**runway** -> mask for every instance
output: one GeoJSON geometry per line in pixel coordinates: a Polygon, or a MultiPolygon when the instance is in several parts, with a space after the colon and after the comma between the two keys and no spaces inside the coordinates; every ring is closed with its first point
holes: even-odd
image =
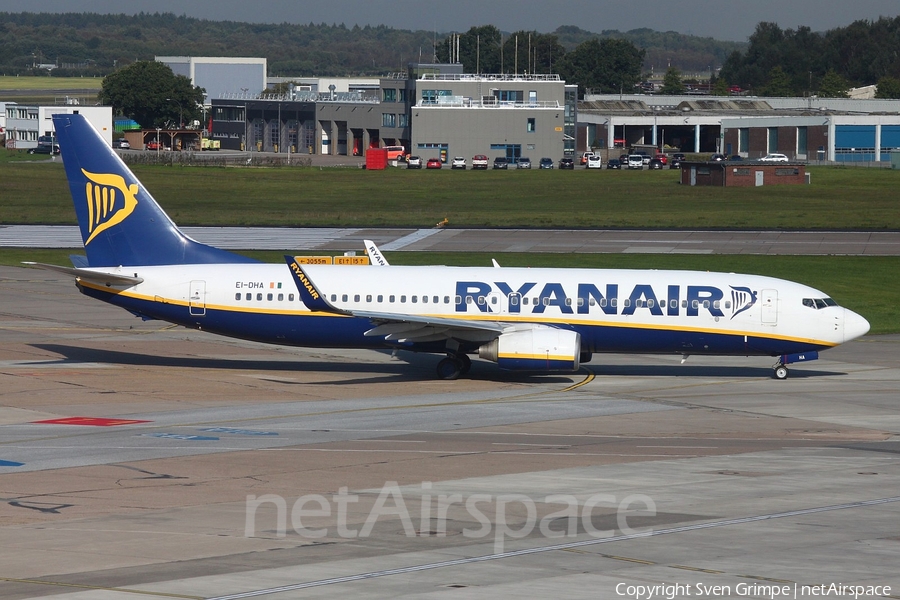
{"type": "Polygon", "coordinates": [[[0,267],[0,581],[0,599],[248,598],[633,598],[650,586],[668,586],[677,598],[769,598],[772,585],[809,598],[816,585],[861,586],[860,598],[900,597],[896,560],[900,544],[900,425],[896,398],[900,383],[900,336],[870,336],[824,353],[819,361],[797,365],[785,382],[770,379],[771,359],[662,356],[599,356],[573,376],[518,376],[476,359],[468,379],[437,381],[432,375],[437,358],[418,355],[273,347],[221,338],[140,319],[80,295],[70,280],[45,271],[0,267]]]}
{"type": "MultiPolygon", "coordinates": [[[[285,250],[334,252],[355,251],[362,254],[365,239],[374,240],[383,251],[600,253],[832,255],[900,256],[900,232],[786,231],[718,231],[484,229],[435,228],[431,229],[389,228],[359,229],[355,228],[182,227],[182,232],[203,243],[231,250],[285,250]]],[[[81,237],[76,226],[48,226],[0,225],[0,247],[83,248],[81,237]]]]}

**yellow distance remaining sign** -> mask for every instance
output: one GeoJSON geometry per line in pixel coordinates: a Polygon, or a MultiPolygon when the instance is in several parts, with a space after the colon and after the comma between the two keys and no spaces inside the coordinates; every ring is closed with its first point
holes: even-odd
{"type": "Polygon", "coordinates": [[[333,260],[331,256],[298,256],[294,258],[298,264],[326,265],[330,265],[333,264],[333,260]]]}
{"type": "Polygon", "coordinates": [[[335,256],[333,260],[333,264],[338,265],[370,265],[369,256],[335,256]]]}

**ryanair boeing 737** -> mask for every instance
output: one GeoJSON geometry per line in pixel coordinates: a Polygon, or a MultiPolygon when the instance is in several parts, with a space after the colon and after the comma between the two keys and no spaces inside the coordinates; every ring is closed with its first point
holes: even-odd
{"type": "Polygon", "coordinates": [[[787,378],[786,364],[818,358],[818,352],[866,334],[870,326],[863,317],[836,304],[827,294],[801,284],[762,276],[688,271],[617,270],[475,267],[409,267],[384,265],[378,268],[301,264],[295,257],[285,256],[286,264],[265,264],[191,240],[180,231],[111,148],[80,114],[52,116],[86,252],[73,267],[38,265],[72,275],[82,293],[120,307],[146,319],[157,319],[226,336],[274,344],[313,347],[400,349],[446,355],[437,365],[438,377],[451,380],[469,371],[471,354],[497,363],[500,368],[523,371],[575,371],[595,353],[665,353],[687,355],[775,356],[774,377],[787,378]]]}

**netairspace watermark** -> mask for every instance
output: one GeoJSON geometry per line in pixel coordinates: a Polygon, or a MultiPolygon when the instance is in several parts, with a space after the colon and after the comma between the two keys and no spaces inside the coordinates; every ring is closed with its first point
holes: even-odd
{"type": "Polygon", "coordinates": [[[741,597],[768,598],[772,600],[781,599],[822,598],[828,597],[855,598],[877,596],[891,596],[891,586],[865,585],[854,585],[839,583],[831,583],[808,585],[796,583],[788,584],[740,583],[733,585],[708,585],[701,582],[690,584],[679,584],[635,585],[620,583],[615,586],[616,596],[637,600],[674,600],[680,598],[695,597],[712,598],[719,597],[726,598],[741,597]]]}
{"type": "MultiPolygon", "coordinates": [[[[440,537],[448,536],[447,523],[450,512],[463,509],[479,527],[462,529],[462,536],[472,539],[493,539],[495,553],[503,553],[506,540],[521,539],[536,532],[547,538],[573,538],[580,533],[596,538],[607,538],[616,535],[615,529],[598,529],[594,524],[595,516],[609,517],[614,509],[617,528],[624,535],[638,534],[628,523],[629,516],[656,516],[656,503],[644,494],[632,494],[619,499],[615,495],[598,493],[580,500],[574,495],[555,494],[546,496],[538,502],[524,494],[435,494],[431,482],[424,482],[408,504],[397,481],[385,482],[361,526],[359,510],[353,527],[348,520],[350,505],[359,503],[360,495],[348,493],[348,488],[343,487],[334,495],[309,494],[298,497],[290,509],[290,526],[296,534],[309,539],[319,539],[331,536],[348,539],[369,537],[379,519],[401,522],[406,537],[429,535],[440,537]],[[334,519],[334,529],[306,527],[314,519],[334,519]],[[547,506],[562,507],[538,518],[538,503],[547,506]],[[418,530],[407,505],[418,508],[418,530]]],[[[245,537],[256,537],[257,512],[262,506],[273,505],[277,512],[275,533],[277,537],[286,537],[288,529],[288,504],[284,497],[273,493],[259,496],[247,495],[246,502],[245,537]]]]}

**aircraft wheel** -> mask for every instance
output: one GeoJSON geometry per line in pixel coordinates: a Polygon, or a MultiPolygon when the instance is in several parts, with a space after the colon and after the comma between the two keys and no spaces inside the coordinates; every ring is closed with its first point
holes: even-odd
{"type": "Polygon", "coordinates": [[[438,378],[442,380],[454,380],[458,378],[462,371],[462,366],[461,361],[449,357],[441,360],[436,367],[438,378]]]}
{"type": "Polygon", "coordinates": [[[789,374],[789,370],[783,365],[779,365],[774,368],[773,375],[775,379],[783,380],[787,378],[789,374]]]}
{"type": "Polygon", "coordinates": [[[470,370],[472,362],[468,355],[464,354],[460,354],[455,357],[460,364],[460,374],[463,375],[467,374],[470,370]]]}

